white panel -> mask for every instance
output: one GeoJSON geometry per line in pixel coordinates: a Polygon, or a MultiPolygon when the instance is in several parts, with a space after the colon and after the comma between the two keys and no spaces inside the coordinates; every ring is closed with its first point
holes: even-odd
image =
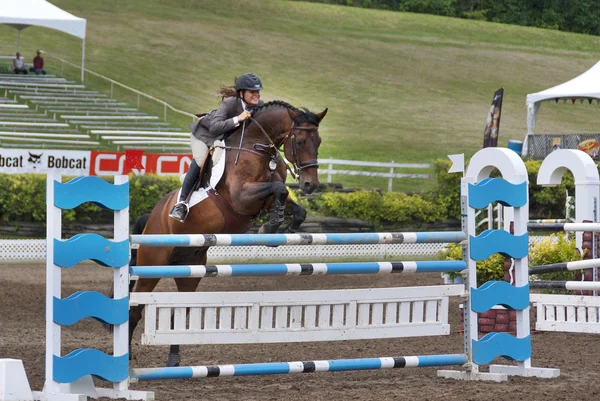
{"type": "Polygon", "coordinates": [[[361,327],[368,327],[370,323],[370,305],[365,303],[362,303],[358,304],[358,326],[361,327]]]}
{"type": "Polygon", "coordinates": [[[424,320],[424,301],[414,301],[412,307],[413,305],[412,314],[412,322],[423,322],[424,320]]]}
{"type": "Polygon", "coordinates": [[[598,308],[593,306],[591,306],[587,308],[588,316],[588,322],[593,323],[598,323],[598,308]]]}
{"type": "Polygon", "coordinates": [[[186,308],[184,307],[177,307],[179,308],[174,308],[174,330],[178,331],[182,331],[186,330],[186,322],[187,318],[186,313],[186,308]]]}
{"type": "Polygon", "coordinates": [[[308,328],[312,328],[316,327],[316,322],[317,310],[315,305],[307,305],[304,309],[304,327],[308,328]]]}
{"type": "Polygon", "coordinates": [[[320,305],[318,308],[318,326],[319,328],[330,327],[330,305],[320,305]]]}
{"type": "Polygon", "coordinates": [[[303,307],[301,306],[292,306],[290,309],[290,327],[295,328],[303,327],[302,326],[303,322],[302,321],[302,317],[303,307]]]}
{"type": "Polygon", "coordinates": [[[586,310],[587,308],[583,306],[578,306],[576,309],[576,321],[579,322],[587,322],[587,312],[586,310]]]}
{"type": "Polygon", "coordinates": [[[235,309],[234,316],[234,328],[237,329],[246,329],[247,327],[247,314],[248,308],[244,306],[240,307],[236,307],[235,309]]]}
{"type": "Polygon", "coordinates": [[[575,322],[576,320],[576,310],[574,306],[567,306],[566,309],[566,320],[569,322],[575,322]]]}
{"type": "Polygon", "coordinates": [[[335,304],[332,308],[332,327],[344,327],[345,325],[344,319],[345,317],[344,310],[345,312],[345,305],[343,304],[335,304]]]}
{"type": "Polygon", "coordinates": [[[278,328],[283,328],[287,327],[288,313],[288,307],[286,306],[277,306],[275,309],[276,316],[275,317],[275,327],[278,328]]]}
{"type": "Polygon", "coordinates": [[[171,308],[167,307],[159,307],[158,312],[159,316],[158,323],[158,330],[163,331],[170,331],[171,329],[171,308]]]}
{"type": "Polygon", "coordinates": [[[232,308],[230,307],[223,307],[219,309],[220,316],[219,314],[219,328],[220,330],[224,330],[231,329],[232,327],[232,308]]]}
{"type": "Polygon", "coordinates": [[[261,309],[261,321],[260,328],[264,330],[265,329],[269,329],[274,327],[273,322],[273,307],[271,306],[262,306],[261,309]]]}
{"type": "Polygon", "coordinates": [[[426,301],[425,312],[425,322],[436,322],[438,319],[437,315],[437,311],[438,301],[436,300],[428,300],[430,301],[426,301]]]}
{"type": "Polygon", "coordinates": [[[411,302],[409,301],[402,301],[400,304],[399,319],[398,323],[408,323],[412,320],[410,320],[411,312],[411,302]]]}
{"type": "Polygon", "coordinates": [[[145,322],[145,333],[154,333],[156,330],[157,320],[156,322],[157,317],[156,313],[156,305],[148,305],[145,309],[145,317],[144,315],[145,322]]]}
{"type": "Polygon", "coordinates": [[[189,328],[192,331],[200,331],[202,322],[201,319],[201,308],[195,307],[191,308],[189,313],[190,317],[189,328]]]}
{"type": "Polygon", "coordinates": [[[397,318],[398,304],[395,302],[391,302],[386,304],[386,309],[385,324],[390,325],[390,324],[394,324],[397,322],[397,318]]]}
{"type": "Polygon", "coordinates": [[[546,310],[546,320],[551,321],[555,321],[557,320],[556,307],[555,305],[546,305],[541,308],[546,310]]]}
{"type": "Polygon", "coordinates": [[[217,308],[215,307],[206,307],[208,308],[204,308],[204,329],[207,330],[215,330],[216,328],[217,316],[217,308]]]}
{"type": "Polygon", "coordinates": [[[383,307],[383,303],[376,303],[372,304],[372,324],[375,325],[379,325],[383,324],[383,312],[384,314],[383,307]]]}

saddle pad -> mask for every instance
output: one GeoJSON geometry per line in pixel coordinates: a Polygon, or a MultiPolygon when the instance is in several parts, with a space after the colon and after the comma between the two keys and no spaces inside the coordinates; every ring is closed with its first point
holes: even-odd
{"type": "MultiPolygon", "coordinates": [[[[189,203],[190,208],[201,202],[208,197],[207,192],[208,189],[216,187],[222,178],[224,173],[226,157],[224,148],[219,147],[214,147],[213,160],[210,183],[208,188],[200,188],[191,195],[189,203]]],[[[225,141],[215,141],[214,146],[225,146],[225,141]]],[[[180,176],[180,181],[183,182],[186,174],[180,176]]],[[[178,193],[178,198],[181,191],[181,187],[178,193]]]]}

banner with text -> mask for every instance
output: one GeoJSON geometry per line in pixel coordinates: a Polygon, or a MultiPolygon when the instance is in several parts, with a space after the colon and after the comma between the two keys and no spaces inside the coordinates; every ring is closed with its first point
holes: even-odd
{"type": "Polygon", "coordinates": [[[14,149],[0,148],[0,172],[7,173],[46,173],[50,171],[58,171],[66,175],[71,175],[75,176],[88,175],[90,170],[90,161],[91,151],[85,151],[58,150],[38,149],[14,149]]]}
{"type": "Polygon", "coordinates": [[[0,148],[0,173],[46,173],[50,171],[55,171],[65,175],[80,176],[87,175],[108,176],[132,173],[136,175],[152,174],[161,175],[180,175],[186,172],[192,160],[192,155],[182,154],[141,154],[133,169],[128,172],[126,152],[106,152],[36,149],[12,149],[0,148]]]}

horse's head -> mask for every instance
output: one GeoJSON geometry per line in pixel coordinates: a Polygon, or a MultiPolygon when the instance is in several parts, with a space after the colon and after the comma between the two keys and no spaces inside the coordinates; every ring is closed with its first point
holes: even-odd
{"type": "Polygon", "coordinates": [[[293,164],[299,179],[300,189],[305,193],[310,194],[319,186],[318,171],[318,149],[321,143],[318,128],[321,121],[325,116],[328,110],[327,107],[322,113],[313,113],[306,109],[301,110],[288,108],[288,113],[292,121],[292,125],[289,133],[284,141],[284,152],[287,159],[293,164]]]}

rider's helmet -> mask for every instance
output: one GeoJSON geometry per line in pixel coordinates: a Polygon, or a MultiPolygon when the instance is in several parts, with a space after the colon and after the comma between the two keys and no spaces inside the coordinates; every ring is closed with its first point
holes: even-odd
{"type": "Polygon", "coordinates": [[[263,89],[262,83],[259,77],[252,73],[245,73],[237,78],[235,84],[235,89],[237,93],[241,90],[259,90],[259,91],[263,89]]]}

